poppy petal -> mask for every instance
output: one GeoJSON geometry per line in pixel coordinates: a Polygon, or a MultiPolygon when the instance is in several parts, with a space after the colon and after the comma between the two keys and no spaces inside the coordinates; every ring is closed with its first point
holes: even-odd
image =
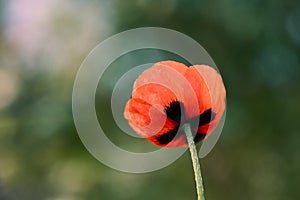
{"type": "Polygon", "coordinates": [[[129,124],[139,135],[143,137],[148,138],[154,135],[159,135],[170,131],[174,129],[178,125],[179,124],[168,118],[163,110],[163,107],[158,105],[152,105],[141,99],[136,98],[132,98],[127,102],[124,113],[124,117],[128,120],[129,124]]]}
{"type": "Polygon", "coordinates": [[[205,111],[211,108],[212,103],[211,102],[211,97],[209,93],[209,89],[205,81],[205,80],[200,71],[199,72],[195,66],[192,66],[186,71],[185,76],[187,80],[188,80],[191,85],[196,96],[199,109],[196,109],[194,105],[190,103],[190,99],[193,97],[190,97],[188,93],[185,93],[185,96],[184,101],[185,105],[186,113],[189,118],[196,117],[198,116],[205,111]]]}
{"type": "MultiPolygon", "coordinates": [[[[208,133],[211,133],[215,128],[218,124],[224,112],[226,105],[225,99],[226,97],[226,91],[223,83],[222,78],[218,72],[213,68],[206,65],[194,65],[193,67],[201,74],[209,90],[209,93],[211,101],[211,108],[215,115],[214,120],[213,118],[211,122],[209,125],[208,133]]],[[[200,127],[200,131],[204,131],[202,130],[205,129],[200,127]]]]}
{"type": "MultiPolygon", "coordinates": [[[[190,90],[185,89],[189,86],[184,86],[188,84],[189,84],[185,77],[184,78],[185,71],[189,68],[183,64],[175,62],[176,61],[163,61],[165,62],[160,62],[155,64],[150,68],[144,71],[137,79],[134,84],[133,89],[133,93],[135,93],[135,90],[141,86],[151,84],[160,85],[168,89],[173,92],[178,100],[183,100],[183,94],[189,91],[192,92],[192,88],[188,89],[190,90]]],[[[162,95],[161,98],[163,98],[167,97],[167,95],[162,95]]],[[[150,95],[150,93],[147,94],[150,95]]]]}
{"type": "Polygon", "coordinates": [[[176,74],[184,76],[185,72],[188,68],[186,65],[173,61],[162,61],[157,63],[156,63],[150,68],[144,71],[138,78],[135,82],[134,85],[133,90],[140,86],[144,84],[155,83],[168,83],[168,85],[175,86],[178,80],[174,76],[174,74],[176,74]]]}
{"type": "Polygon", "coordinates": [[[175,94],[171,90],[167,88],[162,85],[157,84],[153,83],[148,83],[150,84],[145,84],[135,89],[132,94],[132,98],[136,98],[141,99],[148,103],[148,104],[153,105],[157,104],[162,106],[166,106],[169,105],[170,102],[178,100],[175,94]]]}

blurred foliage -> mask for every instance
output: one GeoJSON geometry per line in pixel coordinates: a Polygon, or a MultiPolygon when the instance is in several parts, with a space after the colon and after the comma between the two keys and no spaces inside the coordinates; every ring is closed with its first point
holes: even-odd
{"type": "MultiPolygon", "coordinates": [[[[201,161],[207,199],[295,200],[300,199],[299,187],[300,177],[299,147],[300,143],[298,116],[300,112],[300,2],[295,0],[268,0],[264,1],[228,0],[212,0],[194,1],[166,0],[104,1],[13,0],[0,2],[0,177],[0,200],[26,200],[45,199],[49,200],[110,199],[168,199],[179,200],[196,198],[191,161],[187,153],[167,168],[147,174],[129,174],[116,171],[103,165],[90,155],[79,139],[72,119],[71,100],[73,82],[77,71],[82,61],[89,51],[101,41],[111,35],[131,28],[151,26],[170,28],[186,34],[198,41],[210,54],[221,71],[227,89],[228,97],[227,117],[223,133],[213,151],[201,161]]],[[[105,128],[116,134],[108,135],[114,142],[124,146],[129,137],[124,137],[113,121],[107,105],[114,85],[121,75],[135,65],[150,60],[172,59],[183,60],[166,52],[148,51],[136,52],[119,59],[106,71],[107,75],[98,83],[107,86],[102,90],[97,90],[96,107],[99,120],[105,128]],[[127,66],[120,72],[119,65],[127,66]]],[[[150,149],[154,147],[141,140],[140,144],[134,143],[134,149],[140,149],[146,145],[150,149]]]]}

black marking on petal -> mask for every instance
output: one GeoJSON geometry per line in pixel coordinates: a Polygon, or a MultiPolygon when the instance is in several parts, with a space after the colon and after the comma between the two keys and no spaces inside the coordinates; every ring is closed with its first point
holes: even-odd
{"type": "Polygon", "coordinates": [[[196,143],[204,139],[206,135],[207,134],[205,134],[198,132],[197,132],[196,136],[194,138],[194,142],[196,143]]]}
{"type": "Polygon", "coordinates": [[[211,108],[206,110],[201,114],[200,113],[200,117],[199,126],[200,126],[210,123],[215,117],[216,114],[213,112],[212,112],[211,108]]]}
{"type": "Polygon", "coordinates": [[[168,118],[169,118],[176,122],[180,123],[181,119],[181,107],[183,110],[184,106],[183,108],[183,103],[178,101],[173,101],[165,108],[165,112],[168,118]]]}
{"type": "MultiPolygon", "coordinates": [[[[188,120],[185,120],[185,118],[181,119],[182,118],[181,109],[182,108],[183,110],[184,106],[183,103],[178,101],[172,101],[169,106],[168,105],[165,109],[166,116],[179,124],[172,130],[161,135],[156,137],[156,139],[159,143],[163,145],[167,145],[170,142],[178,135],[185,134],[181,131],[181,126],[179,126],[182,119],[182,125],[183,124],[188,123],[190,124],[192,129],[196,129],[201,126],[205,125],[211,122],[215,118],[216,114],[217,113],[213,112],[211,108],[206,110],[201,114],[198,116],[188,120]]],[[[196,143],[203,140],[205,138],[206,134],[206,133],[197,132],[197,133],[194,138],[194,142],[196,143]]],[[[185,113],[182,114],[185,115],[185,113]]]]}
{"type": "Polygon", "coordinates": [[[192,127],[196,127],[197,125],[197,127],[205,125],[209,123],[213,120],[214,120],[215,116],[216,116],[215,112],[214,112],[210,109],[212,108],[205,110],[203,113],[198,116],[191,118],[193,119],[188,120],[188,121],[191,125],[192,127]]]}
{"type": "Polygon", "coordinates": [[[174,129],[157,137],[156,136],[157,141],[161,144],[167,144],[173,140],[177,133],[179,129],[179,126],[176,126],[174,129]]]}

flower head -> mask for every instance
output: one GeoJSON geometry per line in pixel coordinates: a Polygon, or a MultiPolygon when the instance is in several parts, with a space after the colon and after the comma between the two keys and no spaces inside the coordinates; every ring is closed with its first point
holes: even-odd
{"type": "Polygon", "coordinates": [[[159,146],[175,147],[180,146],[186,146],[187,144],[185,135],[183,134],[182,125],[189,123],[192,129],[196,134],[194,138],[195,143],[201,141],[207,137],[217,126],[225,110],[225,101],[226,93],[221,76],[216,70],[206,65],[196,65],[189,67],[181,63],[173,61],[163,61],[155,64],[140,75],[135,82],[133,87],[132,98],[127,102],[124,113],[125,118],[128,120],[129,124],[138,134],[159,146]]]}

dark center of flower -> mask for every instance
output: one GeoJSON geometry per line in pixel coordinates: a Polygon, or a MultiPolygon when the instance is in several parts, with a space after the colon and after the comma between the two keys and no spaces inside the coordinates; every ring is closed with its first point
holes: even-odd
{"type": "MultiPolygon", "coordinates": [[[[168,118],[178,123],[178,125],[172,130],[161,135],[156,137],[157,141],[161,144],[167,144],[172,141],[175,137],[178,137],[184,133],[181,128],[181,126],[187,123],[191,124],[191,129],[194,130],[198,130],[198,128],[209,123],[215,118],[215,114],[211,109],[211,108],[206,110],[201,114],[198,116],[194,117],[190,119],[187,119],[183,103],[179,101],[172,101],[164,110],[168,118]]],[[[207,133],[203,133],[197,131],[197,133],[193,140],[196,142],[201,141],[205,137],[207,133]]]]}

